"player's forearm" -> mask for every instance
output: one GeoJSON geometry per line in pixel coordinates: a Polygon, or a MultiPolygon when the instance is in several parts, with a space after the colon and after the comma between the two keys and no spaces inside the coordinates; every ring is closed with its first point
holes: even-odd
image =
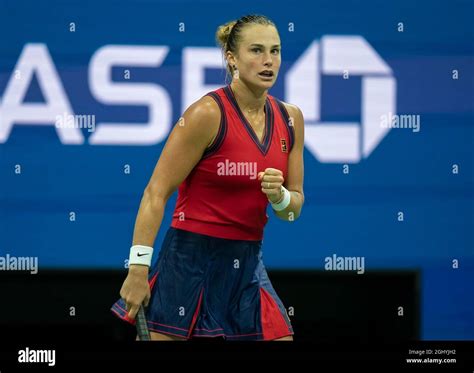
{"type": "Polygon", "coordinates": [[[290,191],[291,197],[290,203],[284,210],[278,211],[273,210],[276,216],[283,220],[288,221],[294,221],[300,216],[302,208],[304,201],[304,197],[302,193],[295,191],[290,191]]]}
{"type": "Polygon", "coordinates": [[[153,194],[150,190],[145,190],[140,205],[135,224],[133,238],[133,245],[141,245],[153,247],[156,237],[162,221],[167,200],[159,195],[153,194]]]}

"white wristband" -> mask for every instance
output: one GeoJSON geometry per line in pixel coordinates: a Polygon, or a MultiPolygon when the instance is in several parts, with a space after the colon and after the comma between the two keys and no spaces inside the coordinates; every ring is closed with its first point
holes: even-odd
{"type": "Polygon", "coordinates": [[[153,248],[148,246],[138,245],[133,245],[130,250],[129,265],[137,264],[140,265],[144,265],[150,267],[152,259],[153,252],[153,248]]]}
{"type": "Polygon", "coordinates": [[[281,211],[285,209],[290,203],[291,197],[291,193],[283,186],[281,186],[281,189],[284,195],[282,199],[279,203],[271,203],[272,207],[275,211],[281,211]]]}

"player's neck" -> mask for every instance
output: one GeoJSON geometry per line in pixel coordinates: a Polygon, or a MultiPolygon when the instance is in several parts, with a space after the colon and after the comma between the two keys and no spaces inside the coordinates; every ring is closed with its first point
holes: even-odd
{"type": "Polygon", "coordinates": [[[264,111],[265,102],[267,97],[267,90],[261,90],[257,92],[248,88],[245,84],[235,79],[230,85],[238,104],[240,109],[245,113],[254,114],[264,111]]]}

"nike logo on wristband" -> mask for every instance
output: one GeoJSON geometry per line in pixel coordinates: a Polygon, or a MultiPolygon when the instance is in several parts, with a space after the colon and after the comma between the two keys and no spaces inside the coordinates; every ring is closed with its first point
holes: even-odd
{"type": "Polygon", "coordinates": [[[137,256],[140,256],[138,257],[142,256],[149,255],[149,253],[145,253],[143,254],[137,253],[137,256]]]}

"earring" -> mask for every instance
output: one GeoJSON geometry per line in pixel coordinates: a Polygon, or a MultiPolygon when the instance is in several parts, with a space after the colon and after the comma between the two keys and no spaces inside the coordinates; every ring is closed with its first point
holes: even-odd
{"type": "Polygon", "coordinates": [[[237,65],[233,65],[233,78],[235,79],[239,79],[239,72],[236,66],[237,65]]]}

